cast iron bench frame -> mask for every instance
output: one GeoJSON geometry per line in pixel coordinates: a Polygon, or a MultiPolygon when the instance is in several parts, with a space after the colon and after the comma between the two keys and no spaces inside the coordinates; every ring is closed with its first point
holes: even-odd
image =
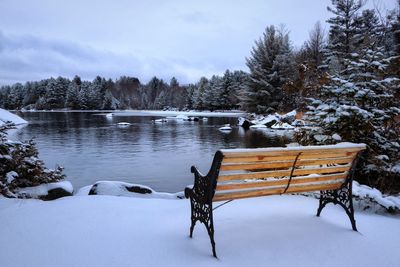
{"type": "MultiPolygon", "coordinates": [[[[214,238],[213,205],[213,201],[219,201],[261,196],[278,194],[320,191],[319,206],[317,212],[317,216],[319,216],[323,208],[329,203],[342,206],[350,220],[353,230],[357,231],[352,200],[352,183],[355,169],[359,155],[366,148],[365,144],[342,143],[337,145],[281,148],[249,149],[232,149],[220,150],[216,152],[210,169],[207,175],[202,175],[195,166],[191,166],[191,171],[194,175],[194,183],[193,188],[185,187],[185,197],[190,198],[191,208],[191,216],[190,237],[192,238],[194,227],[198,220],[205,225],[211,242],[213,256],[217,257],[214,238]],[[264,187],[264,191],[262,190],[249,191],[248,188],[242,188],[252,184],[245,182],[247,176],[257,177],[257,172],[252,172],[253,170],[242,175],[236,175],[237,179],[232,179],[240,182],[244,185],[239,184],[233,185],[228,184],[222,185],[218,185],[218,178],[220,178],[220,170],[233,169],[241,166],[244,162],[240,162],[241,159],[248,159],[253,161],[249,168],[256,167],[260,168],[264,167],[275,166],[272,162],[262,160],[276,157],[276,159],[288,157],[289,153],[292,158],[290,162],[284,161],[292,166],[285,164],[286,178],[278,177],[274,177],[281,186],[277,189],[269,187],[264,187]],[[307,162],[307,157],[302,160],[302,155],[306,155],[314,152],[320,152],[321,159],[317,158],[315,162],[327,162],[327,159],[335,163],[322,164],[312,169],[321,175],[321,177],[333,177],[338,175],[338,172],[332,174],[332,168],[342,169],[347,166],[349,170],[340,172],[343,177],[343,182],[337,183],[333,187],[328,184],[322,184],[307,186],[293,187],[291,183],[295,183],[297,177],[302,178],[297,180],[305,180],[305,176],[295,176],[297,172],[301,172],[302,162],[307,162]],[[335,153],[344,153],[349,162],[345,165],[342,161],[328,155],[335,155],[335,153]],[[222,191],[229,193],[217,195],[220,191],[217,189],[233,189],[240,189],[233,192],[227,191],[222,191]],[[227,165],[224,161],[224,158],[230,158],[227,165]],[[330,168],[330,172],[323,172],[330,168]],[[282,186],[282,183],[288,183],[282,186]]],[[[272,170],[278,173],[283,170],[281,168],[273,168],[272,170]]],[[[274,182],[264,181],[264,183],[274,185],[274,182]]],[[[266,169],[262,169],[260,173],[263,176],[262,172],[266,169]]],[[[277,163],[283,163],[279,161],[274,161],[277,163]]],[[[307,168],[304,169],[308,173],[307,168]]]]}

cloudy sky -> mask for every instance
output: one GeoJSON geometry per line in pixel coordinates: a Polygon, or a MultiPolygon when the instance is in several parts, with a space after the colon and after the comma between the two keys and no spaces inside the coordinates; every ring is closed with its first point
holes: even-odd
{"type": "MultiPolygon", "coordinates": [[[[221,74],[227,69],[241,69],[246,71],[245,60],[249,55],[255,39],[259,38],[267,25],[285,24],[289,30],[293,45],[299,47],[308,37],[308,33],[318,19],[323,23],[330,15],[326,8],[331,0],[203,0],[199,1],[171,0],[151,0],[147,1],[125,0],[67,0],[63,1],[51,0],[0,0],[0,85],[59,76],[73,77],[76,73],[85,79],[92,79],[97,75],[115,79],[122,75],[138,77],[142,82],[147,82],[153,75],[168,80],[174,75],[182,83],[196,82],[202,75],[208,77],[214,74],[221,74]]],[[[395,7],[396,0],[380,0],[379,4],[382,9],[390,9],[395,7]]],[[[373,7],[373,0],[368,4],[373,7]]]]}

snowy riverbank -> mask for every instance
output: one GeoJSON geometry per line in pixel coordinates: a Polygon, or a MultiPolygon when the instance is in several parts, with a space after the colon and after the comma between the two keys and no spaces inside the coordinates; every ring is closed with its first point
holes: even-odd
{"type": "Polygon", "coordinates": [[[190,205],[188,200],[150,199],[104,196],[80,196],[68,197],[49,202],[33,200],[0,199],[0,261],[1,266],[188,266],[318,266],[397,266],[400,259],[397,249],[400,233],[400,218],[391,216],[385,216],[362,212],[356,212],[356,219],[360,233],[352,231],[347,216],[340,207],[331,205],[324,210],[320,218],[314,216],[319,203],[316,199],[299,196],[284,195],[240,200],[234,201],[216,210],[215,215],[216,242],[219,259],[213,259],[207,233],[202,225],[196,225],[193,240],[188,237],[190,222],[190,205]]]}
{"type": "Polygon", "coordinates": [[[7,122],[11,122],[17,125],[27,124],[28,122],[20,117],[6,110],[0,108],[0,126],[5,124],[7,122]]]}
{"type": "Polygon", "coordinates": [[[237,117],[244,116],[246,113],[242,111],[235,110],[219,111],[197,111],[193,110],[185,111],[151,110],[23,110],[23,112],[48,112],[52,113],[57,112],[83,112],[96,113],[100,113],[100,115],[110,114],[111,112],[115,116],[158,116],[162,117],[183,115],[188,116],[211,117],[237,117]]]}

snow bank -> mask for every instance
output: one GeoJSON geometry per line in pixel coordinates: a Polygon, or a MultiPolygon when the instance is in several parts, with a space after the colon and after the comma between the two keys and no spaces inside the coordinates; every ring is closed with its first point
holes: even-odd
{"type": "Polygon", "coordinates": [[[353,195],[357,198],[361,199],[365,203],[358,203],[363,205],[365,210],[372,207],[370,205],[377,204],[383,207],[389,211],[400,211],[400,196],[385,196],[378,190],[365,185],[362,185],[355,181],[353,183],[353,195]]]}
{"type": "Polygon", "coordinates": [[[218,259],[212,258],[210,241],[204,226],[197,222],[192,240],[188,237],[190,224],[190,200],[147,199],[105,196],[84,196],[64,198],[50,202],[31,200],[0,199],[0,266],[26,266],[61,267],[68,266],[178,266],[272,266],[398,266],[400,259],[398,251],[400,231],[400,218],[392,216],[384,216],[357,211],[355,215],[360,233],[352,231],[350,223],[347,216],[341,207],[329,204],[319,218],[315,216],[318,205],[318,200],[301,196],[285,195],[236,200],[215,210],[214,215],[215,237],[218,259]]]}
{"type": "Polygon", "coordinates": [[[16,125],[25,124],[29,123],[28,122],[17,115],[14,114],[6,110],[0,108],[0,126],[5,124],[5,123],[9,121],[10,122],[14,123],[16,125]]]}

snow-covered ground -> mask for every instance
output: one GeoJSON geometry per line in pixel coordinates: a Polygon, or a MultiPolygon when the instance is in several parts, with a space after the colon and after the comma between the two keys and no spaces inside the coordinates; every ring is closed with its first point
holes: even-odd
{"type": "Polygon", "coordinates": [[[7,122],[11,122],[15,124],[16,125],[27,124],[28,122],[20,117],[6,110],[0,108],[0,126],[6,123],[7,122]]]}
{"type": "Polygon", "coordinates": [[[193,240],[188,237],[190,222],[190,205],[188,200],[150,199],[108,196],[74,196],[48,202],[33,200],[0,199],[0,266],[153,266],[351,266],[399,266],[400,256],[398,249],[400,242],[400,217],[385,216],[362,212],[355,212],[359,232],[352,231],[349,221],[344,211],[338,206],[328,205],[323,211],[321,217],[315,217],[318,201],[311,197],[286,195],[237,200],[214,210],[215,236],[219,259],[212,258],[210,241],[203,225],[196,225],[193,240]]]}

